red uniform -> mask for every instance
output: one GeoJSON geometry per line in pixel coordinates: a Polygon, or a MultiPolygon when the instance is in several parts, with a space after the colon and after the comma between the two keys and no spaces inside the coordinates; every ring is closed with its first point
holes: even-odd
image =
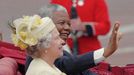
{"type": "MultiPolygon", "coordinates": [[[[99,34],[100,35],[104,35],[109,32],[110,28],[110,24],[108,12],[107,7],[104,0],[84,0],[84,5],[82,6],[77,5],[76,8],[77,13],[80,18],[82,22],[95,22],[95,23],[93,26],[92,24],[93,34],[92,36],[86,36],[84,35],[78,38],[78,45],[80,54],[94,50],[101,48],[101,45],[98,39],[99,34]]],[[[72,4],[72,0],[52,0],[51,4],[52,3],[55,4],[59,4],[63,6],[67,9],[67,10],[70,15],[72,4]]],[[[72,40],[70,38],[68,41],[69,46],[72,48],[73,46],[72,40]]],[[[77,2],[79,1],[77,0],[76,0],[77,2]]]]}

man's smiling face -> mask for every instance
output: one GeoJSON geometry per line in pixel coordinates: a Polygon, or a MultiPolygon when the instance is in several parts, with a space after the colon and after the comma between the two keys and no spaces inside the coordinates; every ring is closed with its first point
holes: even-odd
{"type": "Polygon", "coordinates": [[[60,37],[65,41],[66,41],[70,33],[71,29],[70,24],[71,26],[69,15],[67,13],[63,12],[56,12],[53,14],[53,18],[52,18],[54,23],[55,23],[56,26],[60,34],[60,37]]]}

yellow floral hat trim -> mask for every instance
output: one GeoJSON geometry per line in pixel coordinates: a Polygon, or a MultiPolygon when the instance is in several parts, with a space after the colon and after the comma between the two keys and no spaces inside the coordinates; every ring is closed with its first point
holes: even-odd
{"type": "Polygon", "coordinates": [[[16,47],[17,46],[21,48],[21,49],[25,49],[29,46],[35,45],[37,44],[39,39],[40,39],[44,36],[45,36],[55,28],[55,26],[52,20],[48,17],[41,18],[40,16],[36,15],[32,16],[25,16],[22,18],[17,19],[13,21],[13,23],[15,26],[16,30],[16,34],[13,34],[12,36],[12,40],[16,47]]]}

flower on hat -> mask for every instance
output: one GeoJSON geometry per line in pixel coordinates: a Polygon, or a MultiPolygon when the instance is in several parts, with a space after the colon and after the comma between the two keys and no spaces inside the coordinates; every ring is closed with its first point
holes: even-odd
{"type": "Polygon", "coordinates": [[[13,21],[13,23],[16,29],[16,33],[12,35],[12,40],[16,47],[17,46],[21,48],[21,49],[25,49],[29,46],[32,46],[37,44],[39,39],[40,39],[47,34],[53,30],[55,26],[51,19],[48,17],[41,18],[39,15],[35,15],[33,16],[23,16],[23,18],[20,18],[13,21]]]}
{"type": "Polygon", "coordinates": [[[24,50],[29,46],[27,45],[20,40],[18,39],[17,38],[15,34],[12,34],[12,40],[15,45],[16,46],[17,46],[21,48],[21,50],[24,50]]]}

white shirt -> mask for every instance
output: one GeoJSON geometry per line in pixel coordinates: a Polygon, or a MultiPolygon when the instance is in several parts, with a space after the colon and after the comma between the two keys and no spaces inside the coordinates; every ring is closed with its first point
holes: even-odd
{"type": "MultiPolygon", "coordinates": [[[[104,51],[104,48],[100,48],[102,49],[99,49],[93,52],[95,53],[93,54],[94,56],[93,55],[94,59],[95,64],[97,64],[101,62],[106,59],[103,55],[104,51]]],[[[63,49],[68,52],[71,53],[71,51],[68,45],[67,44],[63,46],[63,49]]]]}

